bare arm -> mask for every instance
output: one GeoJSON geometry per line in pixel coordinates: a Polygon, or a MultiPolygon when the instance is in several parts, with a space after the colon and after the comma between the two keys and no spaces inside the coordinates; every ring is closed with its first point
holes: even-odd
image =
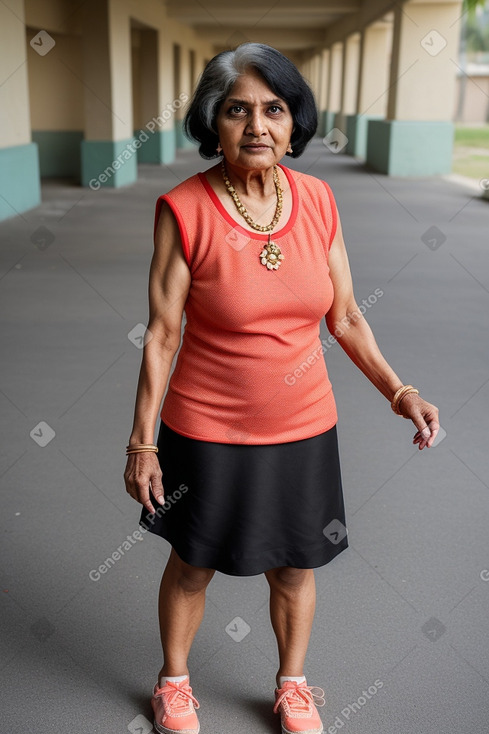
{"type": "MultiPolygon", "coordinates": [[[[133,426],[128,443],[153,443],[156,422],[162,400],[168,381],[172,363],[180,343],[183,312],[191,281],[191,275],[183,254],[178,226],[168,205],[163,203],[155,236],[155,246],[149,273],[149,315],[147,341],[144,347],[136,395],[133,426]]],[[[163,502],[162,472],[155,453],[144,452],[128,456],[124,477],[128,493],[151,512],[155,511],[149,497],[149,484],[157,502],[163,502]]]]}
{"type": "MultiPolygon", "coordinates": [[[[386,398],[391,402],[396,391],[404,384],[387,362],[381,352],[370,327],[360,310],[355,300],[348,258],[342,232],[341,222],[338,215],[338,226],[329,254],[330,275],[334,286],[334,300],[331,308],[325,317],[329,331],[335,335],[342,348],[354,363],[386,398]]],[[[431,446],[439,429],[438,416],[438,409],[415,394],[411,393],[402,398],[399,408],[403,415],[411,419],[417,428],[413,443],[419,443],[419,449],[431,446]]]]}

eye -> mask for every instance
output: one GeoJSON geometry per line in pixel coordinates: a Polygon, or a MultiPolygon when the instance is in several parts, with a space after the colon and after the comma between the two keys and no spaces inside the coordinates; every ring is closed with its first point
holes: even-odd
{"type": "Polygon", "coordinates": [[[272,112],[272,114],[276,114],[282,111],[282,109],[280,106],[276,105],[271,105],[268,110],[272,112]]]}
{"type": "Polygon", "coordinates": [[[229,114],[239,114],[243,112],[244,110],[244,108],[242,106],[238,105],[233,105],[228,111],[229,114]]]}

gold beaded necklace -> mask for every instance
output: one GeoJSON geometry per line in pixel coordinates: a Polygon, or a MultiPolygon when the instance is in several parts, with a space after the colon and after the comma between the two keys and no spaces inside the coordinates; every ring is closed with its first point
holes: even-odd
{"type": "Polygon", "coordinates": [[[283,195],[279,180],[277,166],[273,166],[273,178],[277,196],[277,203],[274,216],[269,225],[260,225],[254,221],[245,207],[240,200],[238,195],[234,187],[231,183],[227,175],[224,158],[221,163],[221,169],[225,185],[228,192],[231,196],[239,213],[253,229],[263,232],[268,232],[268,242],[261,251],[259,256],[261,264],[271,270],[277,270],[279,266],[284,258],[279,247],[275,242],[271,241],[271,231],[275,226],[279,220],[282,212],[283,204],[283,195]]]}

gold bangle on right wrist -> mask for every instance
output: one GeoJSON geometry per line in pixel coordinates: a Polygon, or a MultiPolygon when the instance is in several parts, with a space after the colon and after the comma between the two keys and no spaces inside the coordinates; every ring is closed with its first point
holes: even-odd
{"type": "Polygon", "coordinates": [[[408,394],[412,393],[419,394],[419,390],[418,390],[411,385],[404,385],[396,391],[391,403],[391,407],[394,412],[398,415],[402,415],[399,409],[399,405],[403,397],[408,394]]]}

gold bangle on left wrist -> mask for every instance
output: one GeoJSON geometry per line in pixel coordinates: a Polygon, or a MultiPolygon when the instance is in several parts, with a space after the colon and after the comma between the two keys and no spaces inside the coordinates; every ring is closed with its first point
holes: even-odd
{"type": "Polygon", "coordinates": [[[415,394],[419,394],[419,390],[418,390],[411,385],[404,385],[397,390],[392,400],[391,405],[392,410],[398,415],[402,415],[399,409],[399,405],[401,401],[404,396],[411,393],[415,394]]]}
{"type": "Polygon", "coordinates": [[[151,452],[158,453],[158,447],[154,444],[128,444],[126,447],[126,455],[134,453],[146,452],[151,452]]]}

